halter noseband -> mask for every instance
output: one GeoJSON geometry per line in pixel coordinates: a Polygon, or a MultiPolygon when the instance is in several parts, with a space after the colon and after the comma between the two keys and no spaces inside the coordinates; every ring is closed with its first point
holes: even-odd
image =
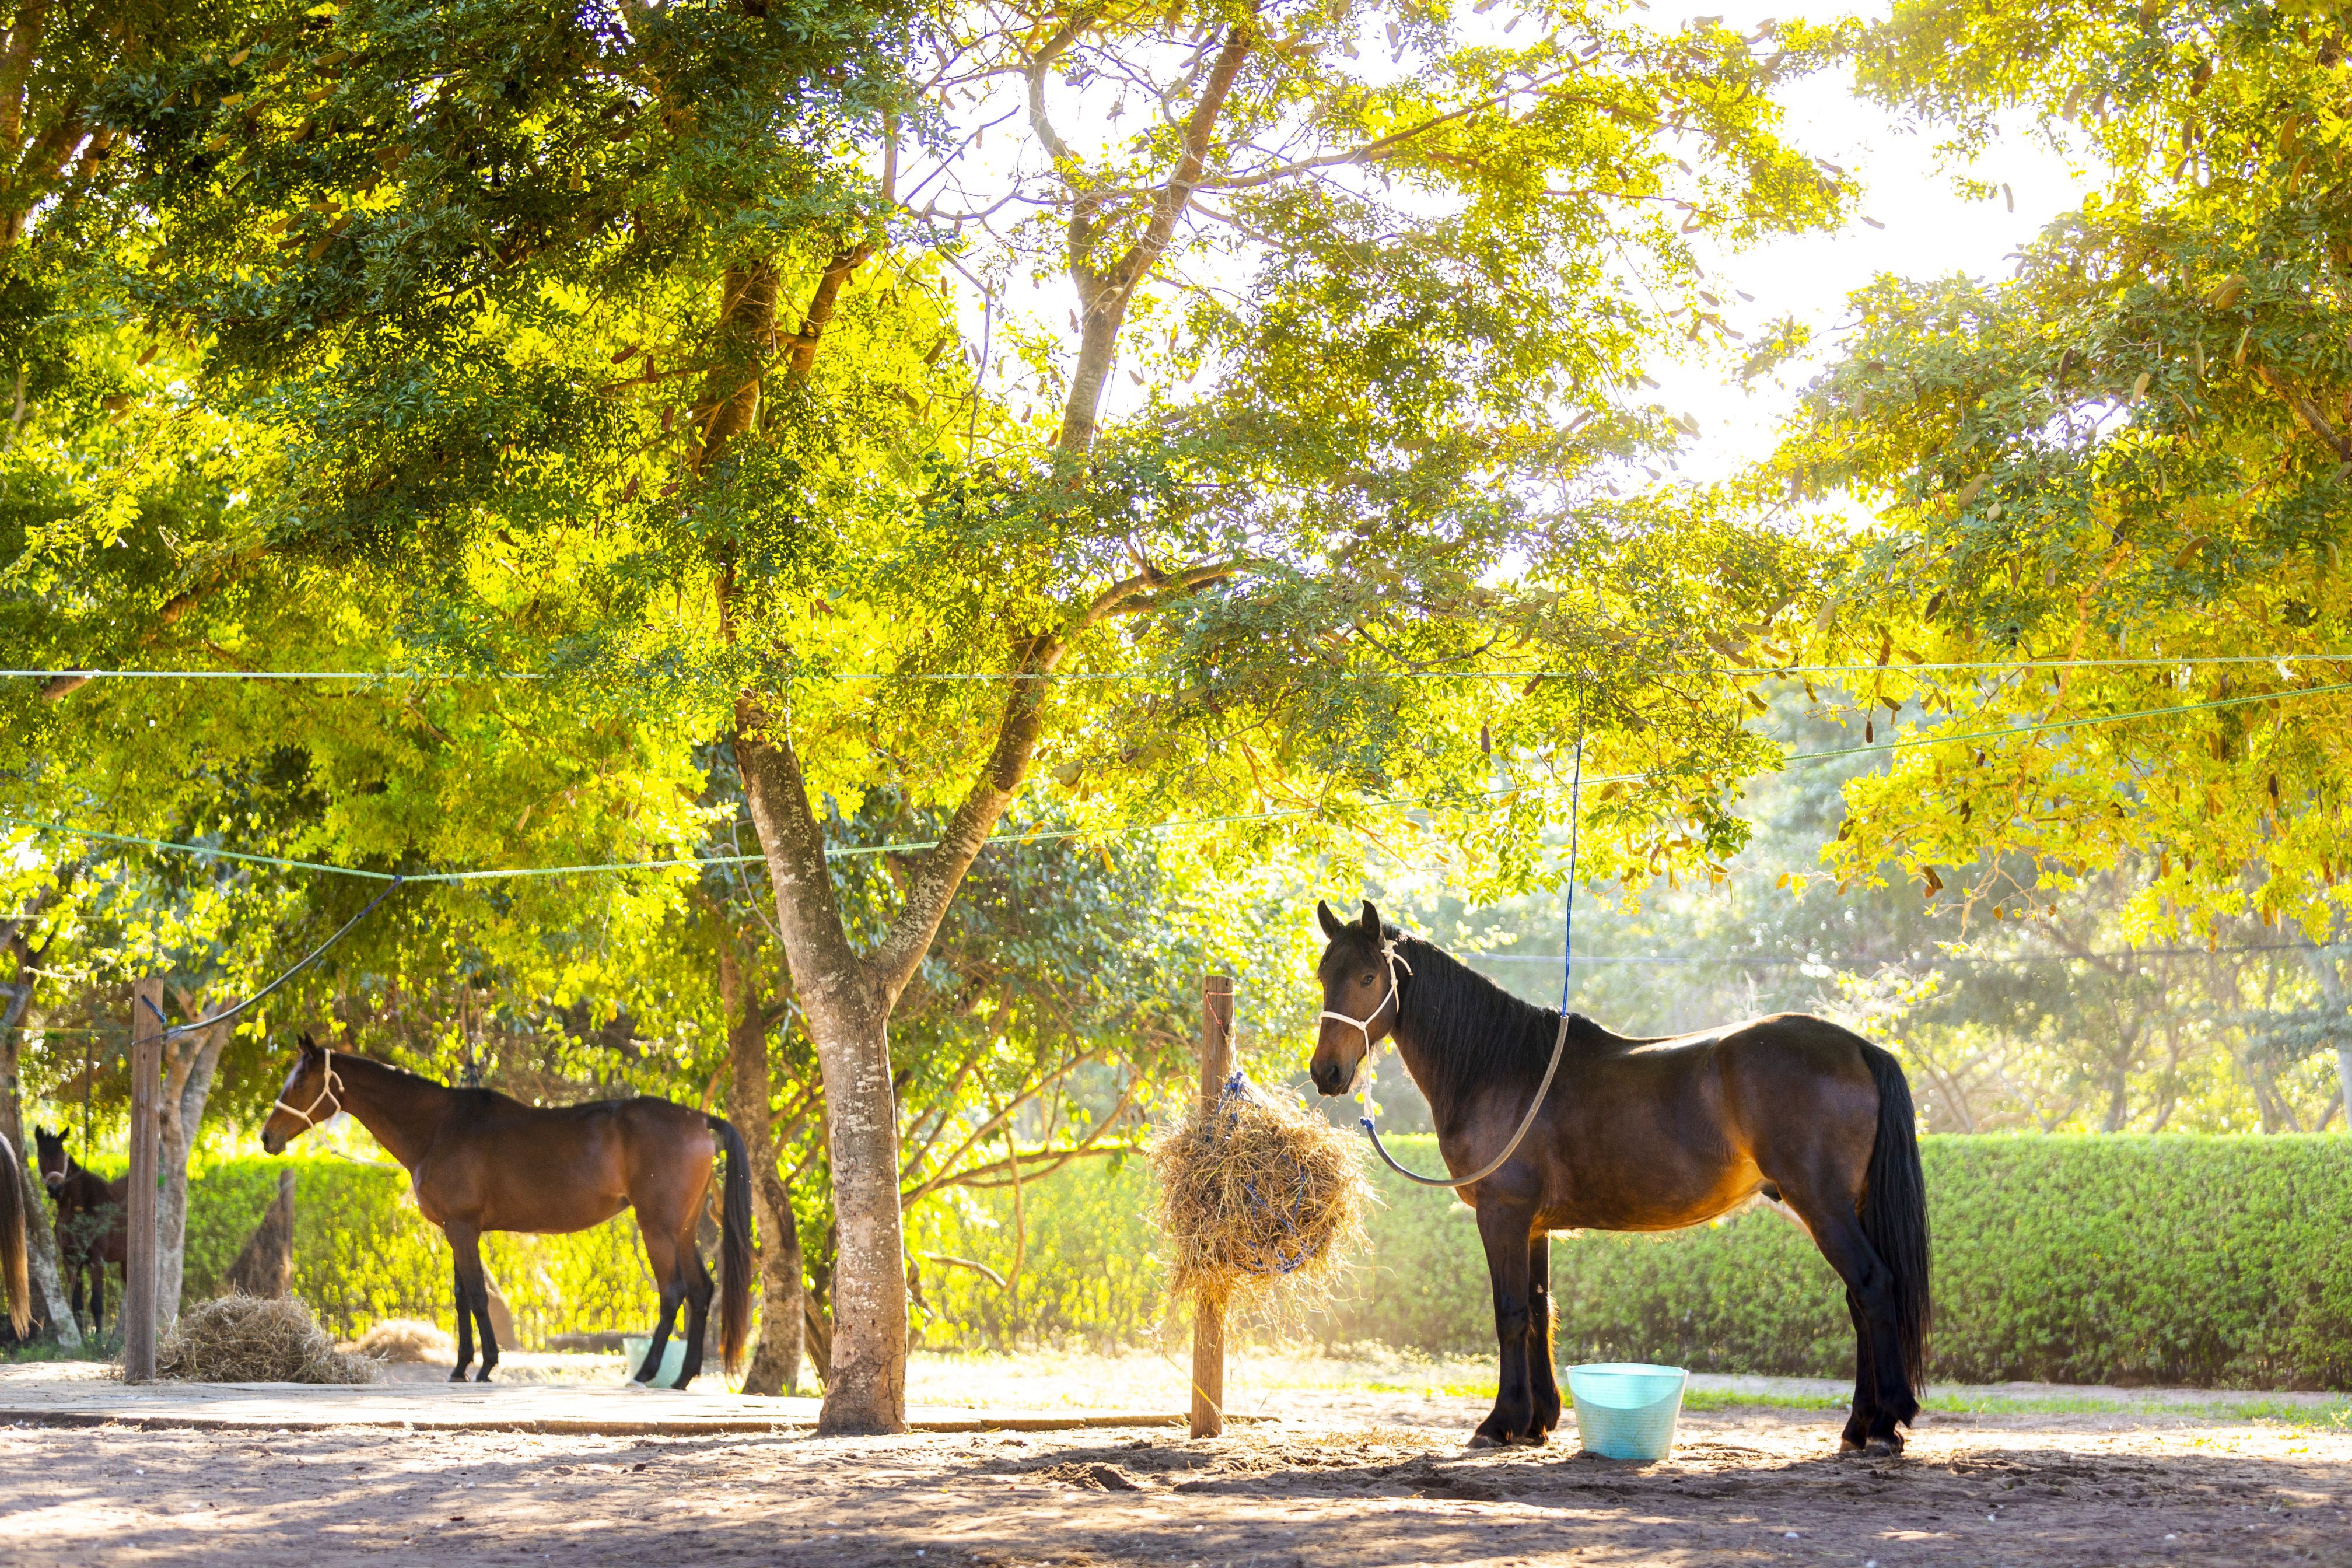
{"type": "Polygon", "coordinates": [[[1396,952],[1396,944],[1401,938],[1383,938],[1381,952],[1387,967],[1389,981],[1388,992],[1371,1012],[1360,1019],[1328,1009],[1318,1014],[1318,1021],[1327,1019],[1339,1021],[1358,1028],[1364,1037],[1367,1051],[1370,1050],[1370,1026],[1391,1003],[1399,1000],[1401,994],[1396,971],[1401,964],[1408,975],[1413,973],[1412,965],[1396,952]]]}
{"type": "Polygon", "coordinates": [[[331,1065],[332,1051],[330,1047],[323,1051],[324,1075],[320,1089],[307,1110],[293,1106],[281,1098],[274,1101],[272,1109],[284,1110],[301,1119],[306,1131],[320,1123],[315,1113],[320,1104],[332,1102],[328,1120],[342,1110],[338,1093],[345,1087],[331,1065]]]}

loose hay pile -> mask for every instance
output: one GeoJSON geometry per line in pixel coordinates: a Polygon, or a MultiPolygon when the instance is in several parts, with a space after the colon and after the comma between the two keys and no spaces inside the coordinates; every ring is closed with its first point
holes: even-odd
{"type": "Polygon", "coordinates": [[[451,1336],[433,1323],[419,1320],[394,1319],[377,1321],[357,1341],[341,1348],[350,1352],[383,1363],[427,1363],[453,1360],[456,1351],[451,1336]]]}
{"type": "Polygon", "coordinates": [[[163,1376],[183,1381],[215,1383],[287,1382],[333,1384],[366,1384],[379,1380],[375,1363],[341,1352],[299,1298],[257,1298],[232,1295],[211,1300],[184,1312],[158,1349],[158,1371],[163,1376]]]}
{"type": "Polygon", "coordinates": [[[1164,1132],[1147,1152],[1160,1187],[1160,1220],[1170,1248],[1171,1288],[1177,1298],[1277,1307],[1298,1295],[1297,1286],[1323,1280],[1339,1266],[1345,1250],[1363,1239],[1362,1215],[1371,1194],[1357,1151],[1348,1136],[1287,1097],[1265,1095],[1236,1073],[1228,1080],[1213,1108],[1164,1132]]]}

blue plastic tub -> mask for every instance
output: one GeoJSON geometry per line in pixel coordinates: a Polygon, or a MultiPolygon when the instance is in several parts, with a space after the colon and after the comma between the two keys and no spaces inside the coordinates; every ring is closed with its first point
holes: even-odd
{"type": "MultiPolygon", "coordinates": [[[[673,1334],[666,1345],[664,1357],[656,1376],[649,1386],[663,1389],[675,1389],[682,1373],[686,1343],[682,1335],[673,1334]]],[[[623,1343],[625,1360],[625,1379],[633,1378],[651,1348],[652,1335],[624,1335],[623,1343]]]]}
{"type": "Polygon", "coordinates": [[[1568,1382],[1583,1450],[1612,1459],[1651,1461],[1665,1458],[1670,1452],[1687,1374],[1684,1368],[1639,1363],[1592,1363],[1569,1367],[1568,1382]]]}

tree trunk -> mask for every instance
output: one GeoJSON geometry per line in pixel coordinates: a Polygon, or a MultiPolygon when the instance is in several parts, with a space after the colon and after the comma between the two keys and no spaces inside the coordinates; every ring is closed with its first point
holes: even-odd
{"type": "Polygon", "coordinates": [[[735,747],[751,815],[775,889],[779,922],[797,997],[816,1047],[828,1113],[827,1131],[838,1241],[834,1277],[831,1357],[819,1431],[824,1433],[905,1431],[904,1371],[908,1335],[897,1110],[888,1058],[887,1008],[842,924],[819,826],[811,810],[796,754],[772,719],[746,697],[739,700],[735,747]]]}
{"type": "MultiPolygon", "coordinates": [[[[188,1160],[231,1026],[225,1023],[167,1039],[159,1108],[159,1172],[163,1184],[157,1202],[156,1327],[159,1340],[176,1323],[183,1281],[184,1235],[187,1209],[188,1160]]],[[[193,1018],[202,1012],[197,1001],[183,991],[179,998],[183,1011],[193,1018]]]]}
{"type": "Polygon", "coordinates": [[[2347,1131],[2352,1133],[2352,1016],[2347,1016],[2347,994],[2336,961],[2328,952],[2306,942],[2303,945],[2304,959],[2317,985],[2325,1005],[2333,1010],[2339,1019],[2335,1035],[2335,1054],[2339,1079],[2339,1096],[2347,1110],[2347,1131]]]}
{"type": "Polygon", "coordinates": [[[292,1263],[293,1205],[296,1176],[291,1169],[279,1173],[278,1194],[220,1282],[226,1291],[258,1298],[283,1298],[290,1293],[292,1263]]]}
{"type": "Polygon", "coordinates": [[[36,978],[29,971],[39,962],[24,935],[29,921],[18,922],[8,942],[18,960],[17,984],[5,989],[6,1003],[0,1010],[0,1131],[19,1152],[26,1229],[27,1260],[40,1314],[58,1346],[78,1351],[82,1342],[62,1275],[53,1226],[47,1220],[50,1212],[37,1171],[35,1146],[25,1131],[20,1098],[20,1048],[25,1025],[32,1015],[31,1004],[36,978]]]}
{"type": "Polygon", "coordinates": [[[769,1057],[759,994],[742,976],[731,943],[722,935],[719,950],[719,986],[728,1021],[731,1075],[729,1106],[744,1142],[751,1167],[755,1219],[760,1241],[761,1279],[761,1331],[742,1388],[744,1394],[772,1396],[798,1391],[803,1338],[803,1258],[795,1215],[777,1165],[771,1126],[769,1057]]]}

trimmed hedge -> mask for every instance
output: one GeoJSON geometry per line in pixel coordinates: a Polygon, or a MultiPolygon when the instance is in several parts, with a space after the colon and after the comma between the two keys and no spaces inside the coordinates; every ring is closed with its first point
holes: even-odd
{"type": "MultiPolygon", "coordinates": [[[[290,1163],[297,1172],[292,1286],[332,1332],[351,1338],[382,1317],[423,1317],[453,1331],[453,1260],[445,1238],[407,1199],[407,1175],[397,1168],[329,1159],[275,1160],[257,1157],[219,1161],[191,1179],[182,1300],[190,1303],[208,1297],[276,1194],[278,1173],[290,1163]]],[[[482,1238],[485,1267],[506,1298],[527,1344],[553,1333],[651,1324],[659,1303],[632,1217],[625,1215],[590,1230],[557,1237],[494,1233],[482,1238]]]]}
{"type": "MultiPolygon", "coordinates": [[[[1937,1323],[1929,1340],[1932,1373],[1943,1381],[2035,1380],[2255,1387],[2352,1388],[2352,1137],[1930,1137],[1923,1144],[1934,1237],[1937,1323]]],[[[1554,1243],[1553,1277],[1563,1358],[1662,1360],[1702,1370],[1850,1376],[1853,1341],[1837,1280],[1801,1228],[1761,1208],[1715,1225],[1665,1236],[1585,1235],[1554,1243]]],[[[1151,1331],[1162,1314],[1148,1172],[1134,1160],[1076,1164],[1023,1189],[1028,1235],[1016,1272],[1010,1189],[951,1190],[908,1216],[926,1305],[916,1321],[930,1344],[1129,1343],[1151,1331]],[[981,1262],[1008,1279],[1002,1290],[981,1273],[937,1257],[981,1262]]],[[[407,1201],[400,1171],[310,1159],[297,1163],[295,1286],[340,1333],[390,1314],[450,1321],[446,1245],[407,1201]]],[[[1492,1334],[1483,1260],[1468,1209],[1377,1172],[1371,1253],[1308,1327],[1328,1342],[1375,1341],[1436,1352],[1486,1350],[1492,1334]]],[[[656,1299],[627,1216],[571,1237],[486,1237],[486,1257],[530,1342],[550,1333],[630,1328],[651,1321],[656,1299]]],[[[192,1185],[186,1279],[191,1300],[207,1293],[272,1195],[280,1162],[252,1158],[215,1164],[192,1185]]],[[[1433,1140],[1400,1139],[1422,1168],[1437,1168],[1433,1140]]]]}
{"type": "MultiPolygon", "coordinates": [[[[2007,1380],[2345,1389],[2352,1380],[2352,1137],[2059,1136],[1932,1137],[1922,1141],[1935,1258],[1936,1329],[1928,1340],[1933,1376],[1956,1383],[2007,1380]]],[[[1699,1370],[1850,1377],[1853,1342],[1838,1280],[1802,1229],[1761,1207],[1712,1226],[1661,1236],[1591,1233],[1555,1240],[1551,1256],[1562,1359],[1664,1361],[1699,1370]]],[[[1126,1296],[1152,1245],[1145,1173],[1133,1167],[1039,1184],[1025,1194],[1032,1223],[1021,1315],[1001,1316],[987,1281],[961,1269],[928,1292],[941,1319],[988,1342],[1060,1335],[1110,1342],[1155,1319],[1159,1302],[1126,1296]],[[1040,1226],[1084,1215],[1075,1244],[1040,1226]]],[[[1383,1204],[1370,1218],[1372,1251],[1312,1328],[1328,1342],[1376,1341],[1437,1352],[1487,1350],[1493,1331],[1484,1262],[1470,1211],[1448,1196],[1373,1172],[1383,1204]]],[[[950,1251],[1007,1266],[1006,1205],[994,1197],[930,1233],[950,1251]]],[[[1419,1168],[1439,1169],[1433,1139],[1399,1139],[1419,1168]]]]}

